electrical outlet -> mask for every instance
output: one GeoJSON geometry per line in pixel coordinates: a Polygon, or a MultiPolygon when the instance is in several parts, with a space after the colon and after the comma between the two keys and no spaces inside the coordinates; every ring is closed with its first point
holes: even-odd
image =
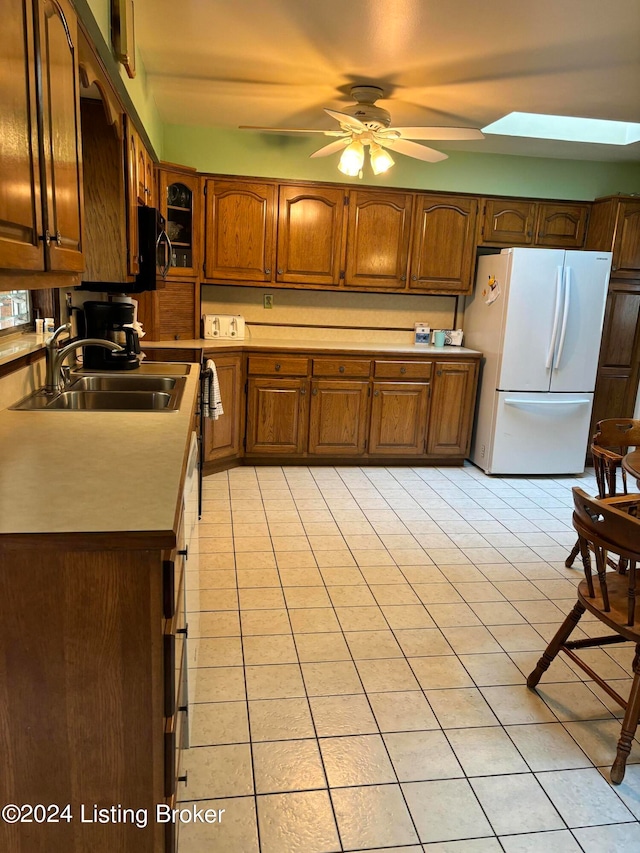
{"type": "Polygon", "coordinates": [[[263,307],[266,309],[272,309],[273,307],[273,295],[271,294],[264,294],[263,299],[263,307]]]}

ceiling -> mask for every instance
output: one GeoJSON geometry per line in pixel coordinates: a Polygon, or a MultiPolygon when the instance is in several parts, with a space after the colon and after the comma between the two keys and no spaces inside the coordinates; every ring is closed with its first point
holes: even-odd
{"type": "MultiPolygon", "coordinates": [[[[163,122],[233,129],[241,125],[334,129],[338,126],[323,112],[322,106],[340,110],[350,103],[349,88],[358,82],[383,87],[387,98],[377,104],[391,111],[392,125],[455,125],[483,127],[512,111],[519,111],[640,122],[640,2],[633,0],[405,0],[139,0],[136,4],[136,36],[151,90],[163,122]]],[[[640,144],[618,146],[496,137],[477,142],[434,143],[439,149],[606,161],[640,161],[640,144]]],[[[318,147],[328,141],[318,135],[318,147]]]]}

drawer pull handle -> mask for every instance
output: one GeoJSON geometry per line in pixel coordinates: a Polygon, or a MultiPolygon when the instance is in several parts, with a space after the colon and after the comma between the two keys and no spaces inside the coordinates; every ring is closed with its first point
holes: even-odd
{"type": "Polygon", "coordinates": [[[403,375],[406,374],[406,367],[401,367],[400,369],[400,373],[403,375]]]}
{"type": "Polygon", "coordinates": [[[276,371],[280,371],[281,367],[281,365],[280,363],[276,363],[275,365],[275,369],[276,371]]]}
{"type": "Polygon", "coordinates": [[[340,365],[339,367],[339,371],[340,373],[344,373],[345,371],[345,367],[344,365],[340,365]]]}
{"type": "Polygon", "coordinates": [[[184,628],[180,628],[176,630],[176,634],[183,634],[186,639],[188,636],[188,626],[187,624],[184,628]]]}
{"type": "Polygon", "coordinates": [[[177,554],[181,556],[184,556],[187,561],[188,559],[188,545],[183,549],[177,550],[177,554]]]}
{"type": "Polygon", "coordinates": [[[188,771],[186,771],[184,775],[176,777],[178,782],[183,782],[186,786],[188,783],[188,771]]]}

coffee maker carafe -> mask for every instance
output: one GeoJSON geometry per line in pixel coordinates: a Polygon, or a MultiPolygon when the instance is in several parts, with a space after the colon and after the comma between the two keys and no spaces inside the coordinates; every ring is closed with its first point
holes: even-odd
{"type": "Polygon", "coordinates": [[[86,301],[83,306],[84,312],[85,333],[87,337],[100,338],[114,342],[122,347],[122,351],[112,352],[102,347],[87,346],[83,348],[83,367],[93,370],[123,370],[134,369],[139,366],[140,360],[138,356],[140,352],[139,339],[136,331],[131,327],[134,317],[134,307],[131,303],[96,301],[86,301]]]}

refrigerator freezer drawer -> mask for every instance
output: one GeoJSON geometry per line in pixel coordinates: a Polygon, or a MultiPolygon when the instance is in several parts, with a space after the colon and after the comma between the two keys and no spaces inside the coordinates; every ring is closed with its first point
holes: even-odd
{"type": "Polygon", "coordinates": [[[593,397],[592,393],[558,393],[496,392],[496,406],[495,429],[488,459],[487,473],[531,475],[546,474],[574,474],[583,472],[589,436],[589,428],[593,397]]]}

